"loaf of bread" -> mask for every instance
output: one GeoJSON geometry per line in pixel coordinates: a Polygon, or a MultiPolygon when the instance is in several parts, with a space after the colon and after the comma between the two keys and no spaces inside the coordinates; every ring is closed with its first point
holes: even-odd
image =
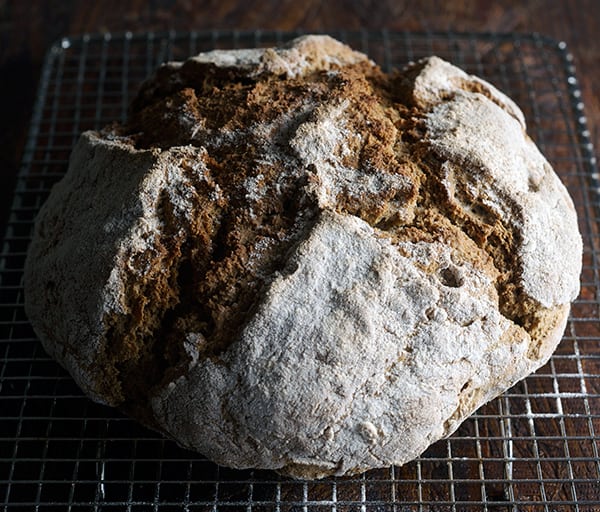
{"type": "Polygon", "coordinates": [[[306,36],[279,48],[208,52],[160,67],[138,92],[126,123],[82,135],[72,154],[68,171],[39,213],[25,268],[26,311],[47,352],[64,366],[90,398],[114,407],[220,464],[236,468],[268,468],[289,476],[310,478],[349,474],[412,460],[434,442],[451,434],[472,412],[545,363],[561,339],[571,303],[578,294],[582,247],[574,207],[564,186],[528,136],[520,109],[495,87],[433,56],[386,75],[369,58],[326,36],[306,36]]]}

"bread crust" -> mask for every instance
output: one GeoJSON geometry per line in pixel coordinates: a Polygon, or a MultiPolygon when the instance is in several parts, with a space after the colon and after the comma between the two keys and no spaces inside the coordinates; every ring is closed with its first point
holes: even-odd
{"type": "Polygon", "coordinates": [[[451,434],[470,413],[546,363],[562,337],[571,303],[578,294],[582,247],[574,206],[564,186],[526,133],[523,115],[513,101],[489,84],[433,56],[388,76],[365,56],[324,35],[298,38],[282,48],[210,52],[164,66],[140,89],[126,124],[83,134],[73,152],[67,174],[53,190],[38,217],[25,268],[26,311],[46,350],[67,369],[92,399],[115,406],[185,446],[229,467],[272,469],[292,477],[309,478],[348,474],[411,461],[437,440],[451,434]]]}

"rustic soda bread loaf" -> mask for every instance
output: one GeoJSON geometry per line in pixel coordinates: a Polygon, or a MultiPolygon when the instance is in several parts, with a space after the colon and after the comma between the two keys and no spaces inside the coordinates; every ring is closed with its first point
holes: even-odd
{"type": "Polygon", "coordinates": [[[572,201],[550,166],[527,135],[520,108],[493,86],[433,56],[388,76],[363,55],[328,37],[308,36],[280,48],[208,52],[161,68],[141,87],[126,124],[83,134],[73,153],[67,175],[54,189],[39,215],[25,268],[26,310],[46,350],[69,370],[82,389],[97,401],[116,407],[224,466],[270,468],[295,477],[337,476],[412,460],[435,441],[451,434],[470,413],[546,362],[560,340],[572,301],[578,293],[582,246],[572,201]]]}

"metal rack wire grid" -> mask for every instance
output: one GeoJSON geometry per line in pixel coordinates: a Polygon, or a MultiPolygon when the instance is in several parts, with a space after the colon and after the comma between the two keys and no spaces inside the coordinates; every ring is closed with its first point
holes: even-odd
{"type": "Polygon", "coordinates": [[[576,203],[585,246],[581,296],[573,306],[568,326],[559,348],[546,366],[479,410],[453,436],[430,447],[420,458],[404,466],[372,471],[357,477],[309,481],[288,480],[268,471],[240,471],[221,468],[142,427],[109,408],[94,403],[83,395],[66,372],[45,354],[23,312],[22,269],[34,218],[53,184],[64,174],[71,149],[80,133],[126,117],[127,106],[138,85],[163,61],[182,58],[207,49],[275,45],[299,34],[292,33],[250,32],[96,35],[64,39],[50,48],[45,63],[10,217],[0,255],[0,507],[4,510],[122,510],[371,511],[489,510],[500,511],[600,511],[600,364],[598,192],[597,170],[572,60],[565,45],[536,35],[338,32],[333,35],[370,55],[386,69],[400,67],[423,56],[436,54],[490,81],[509,94],[523,109],[529,124],[529,132],[564,181],[576,203]]]}

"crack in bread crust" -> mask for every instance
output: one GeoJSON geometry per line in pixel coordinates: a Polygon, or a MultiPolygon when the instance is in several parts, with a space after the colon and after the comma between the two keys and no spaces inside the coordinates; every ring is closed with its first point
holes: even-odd
{"type": "MultiPolygon", "coordinates": [[[[138,307],[154,294],[153,310],[142,317],[131,307],[126,320],[108,320],[114,364],[119,368],[127,403],[141,402],[149,382],[159,386],[185,371],[186,356],[178,345],[188,332],[200,333],[202,341],[200,351],[203,357],[217,357],[232,341],[250,313],[262,287],[282,269],[287,253],[311,226],[319,209],[318,200],[309,193],[311,185],[320,185],[322,178],[310,164],[306,169],[287,144],[304,124],[316,118],[319,105],[336,102],[341,98],[351,98],[355,111],[348,132],[368,133],[367,138],[344,150],[343,165],[349,169],[363,169],[366,175],[417,176],[421,173],[408,161],[397,161],[395,115],[391,101],[382,109],[380,93],[387,84],[386,77],[370,64],[360,63],[334,72],[317,72],[309,76],[291,80],[273,76],[261,81],[248,81],[229,72],[223,84],[211,74],[201,82],[198,76],[206,67],[197,70],[190,80],[202,83],[198,91],[188,87],[172,91],[167,85],[154,87],[150,102],[134,101],[129,123],[123,127],[111,126],[120,139],[134,144],[137,150],[155,148],[166,150],[190,144],[208,151],[204,162],[209,171],[212,188],[208,191],[203,182],[193,181],[194,171],[186,173],[198,199],[193,207],[205,220],[191,225],[174,216],[170,199],[166,196],[157,207],[163,222],[164,239],[158,242],[155,252],[165,252],[170,257],[155,262],[157,268],[173,268],[171,280],[163,285],[151,274],[144,275],[145,287],[139,287],[140,275],[133,274],[127,297],[138,307]],[[204,199],[214,196],[215,190],[221,190],[219,207],[204,199]]],[[[371,223],[400,222],[411,212],[406,205],[417,201],[418,186],[409,179],[403,188],[384,188],[380,192],[365,190],[352,194],[351,183],[335,197],[335,209],[363,218],[371,223]]]]}
{"type": "MultiPolygon", "coordinates": [[[[206,149],[212,184],[223,192],[217,209],[214,202],[200,201],[195,207],[205,221],[187,226],[179,242],[172,234],[182,223],[173,215],[167,199],[159,207],[165,217],[165,241],[160,248],[167,256],[156,265],[175,270],[163,285],[147,274],[147,287],[130,293],[139,309],[146,300],[158,306],[143,317],[132,307],[128,323],[108,322],[114,343],[115,365],[119,368],[128,402],[139,403],[146,390],[137,388],[144,375],[160,387],[183,373],[189,360],[180,346],[187,332],[198,333],[203,357],[217,357],[235,337],[253,309],[262,287],[281,269],[287,253],[309,228],[318,209],[330,209],[359,217],[395,241],[442,240],[456,251],[456,257],[482,268],[495,278],[501,314],[530,333],[539,322],[541,306],[518,285],[520,266],[516,247],[523,243],[519,230],[505,223],[495,211],[452,174],[457,165],[433,154],[424,120],[427,111],[415,106],[405,81],[421,68],[422,64],[397,75],[385,75],[368,61],[292,79],[268,75],[257,79],[248,77],[243,70],[227,69],[189,61],[179,69],[164,68],[142,90],[133,103],[128,124],[111,128],[138,149],[159,148],[163,150],[188,145],[206,149]],[[305,137],[310,138],[310,129],[327,130],[319,120],[325,105],[343,104],[343,127],[330,156],[341,166],[331,180],[353,179],[323,200],[310,191],[324,186],[326,163],[302,161],[288,144],[307,126],[305,137]],[[363,176],[380,182],[356,185],[363,176]],[[161,300],[147,299],[160,294],[161,300]],[[262,244],[267,248],[261,253],[258,248],[262,244]],[[362,175],[351,174],[357,168],[362,175]]],[[[483,84],[457,78],[458,88],[481,94],[502,105],[483,84]]],[[[192,184],[199,198],[211,196],[198,182],[192,184]]],[[[444,93],[442,100],[451,99],[452,94],[444,93]]],[[[518,209],[509,213],[518,218],[518,209]]]]}
{"type": "MultiPolygon", "coordinates": [[[[529,332],[537,320],[539,305],[522,291],[517,283],[519,265],[516,248],[521,242],[519,231],[504,224],[497,214],[457,181],[451,198],[444,182],[451,180],[452,164],[435,157],[428,142],[423,109],[412,106],[410,94],[398,84],[415,72],[387,76],[367,61],[294,79],[271,76],[254,79],[235,69],[224,71],[212,65],[189,62],[176,70],[165,67],[141,91],[133,104],[127,125],[110,128],[138,149],[157,148],[164,150],[190,144],[206,150],[213,190],[191,182],[199,197],[210,197],[216,187],[223,192],[218,208],[206,200],[194,206],[205,221],[187,226],[179,242],[171,234],[182,222],[172,214],[168,199],[158,207],[163,211],[165,240],[160,249],[170,256],[156,265],[175,269],[170,281],[162,285],[148,275],[148,286],[129,295],[143,301],[157,291],[163,299],[151,301],[160,307],[142,318],[133,308],[129,314],[137,326],[150,331],[141,334],[129,323],[109,331],[118,342],[113,347],[132,402],[138,402],[145,391],[134,388],[143,375],[157,375],[149,380],[161,385],[185,370],[186,354],[177,346],[189,331],[200,334],[202,356],[217,356],[234,340],[269,277],[281,269],[287,252],[309,227],[316,211],[325,208],[357,216],[396,241],[441,240],[453,247],[458,257],[482,267],[496,279],[502,314],[529,332]],[[353,180],[322,201],[310,195],[310,189],[322,187],[327,175],[296,156],[288,142],[305,127],[319,126],[319,113],[325,105],[345,103],[343,129],[337,136],[345,139],[343,145],[331,148],[333,157],[353,180]],[[364,176],[380,182],[359,187],[356,183],[364,176]],[[253,265],[249,263],[250,254],[258,255],[253,265]],[[162,354],[151,347],[162,343],[162,354]],[[261,254],[257,248],[262,244],[268,247],[261,254]],[[360,176],[349,173],[358,168],[360,176]]],[[[462,87],[480,92],[486,88],[463,80],[462,87]]],[[[332,179],[344,178],[339,172],[332,179]]]]}

